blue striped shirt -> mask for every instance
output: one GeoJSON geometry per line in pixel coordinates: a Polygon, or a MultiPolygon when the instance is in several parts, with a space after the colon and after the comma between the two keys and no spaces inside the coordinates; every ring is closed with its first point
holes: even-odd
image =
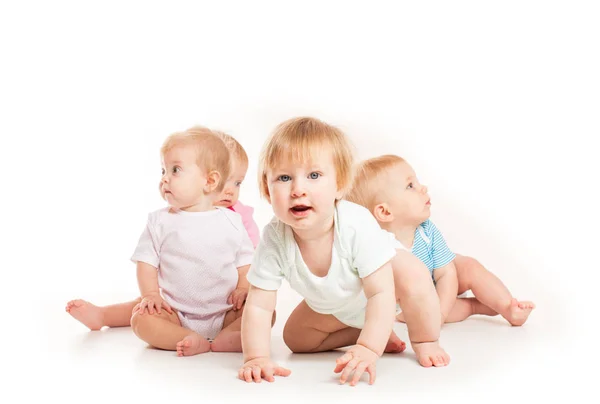
{"type": "Polygon", "coordinates": [[[425,264],[432,274],[435,269],[445,266],[455,258],[455,254],[449,249],[441,233],[433,223],[428,219],[419,226],[415,232],[413,245],[411,252],[425,264]]]}

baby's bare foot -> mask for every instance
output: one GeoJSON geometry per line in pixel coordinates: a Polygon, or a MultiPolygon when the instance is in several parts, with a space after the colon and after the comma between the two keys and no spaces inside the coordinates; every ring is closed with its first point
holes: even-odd
{"type": "Polygon", "coordinates": [[[192,334],[187,336],[181,341],[176,344],[177,356],[190,356],[203,353],[210,351],[210,342],[201,336],[197,334],[192,334]]]}
{"type": "Polygon", "coordinates": [[[103,309],[84,300],[77,299],[68,302],[65,309],[73,317],[89,328],[91,330],[99,330],[104,326],[103,309]]]}
{"type": "Polygon", "coordinates": [[[448,354],[440,347],[438,341],[434,342],[412,343],[413,350],[415,351],[418,361],[422,366],[427,367],[435,366],[436,367],[445,366],[449,364],[450,358],[448,354]]]}
{"type": "Polygon", "coordinates": [[[406,348],[406,346],[405,342],[400,339],[393,331],[384,350],[385,353],[399,353],[403,352],[406,348]]]}
{"type": "Polygon", "coordinates": [[[505,317],[510,324],[514,326],[520,326],[524,324],[528,318],[531,312],[535,307],[535,303],[528,301],[519,301],[514,298],[511,301],[509,310],[506,317],[505,317]]]}

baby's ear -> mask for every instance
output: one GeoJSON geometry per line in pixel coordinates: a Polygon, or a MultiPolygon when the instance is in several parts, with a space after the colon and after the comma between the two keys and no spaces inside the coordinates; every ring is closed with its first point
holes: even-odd
{"type": "Polygon", "coordinates": [[[394,220],[394,217],[392,212],[391,212],[387,203],[382,203],[375,206],[372,213],[378,222],[390,222],[394,220]]]}
{"type": "Polygon", "coordinates": [[[212,193],[218,186],[219,185],[221,180],[221,176],[219,172],[214,170],[210,172],[209,172],[207,176],[207,181],[203,191],[207,194],[208,194],[212,193]]]}

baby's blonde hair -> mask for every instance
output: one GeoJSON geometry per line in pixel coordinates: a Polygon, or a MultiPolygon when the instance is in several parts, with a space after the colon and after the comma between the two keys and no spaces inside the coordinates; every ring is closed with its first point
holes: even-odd
{"type": "Polygon", "coordinates": [[[336,168],[337,188],[343,192],[349,187],[352,181],[352,173],[353,155],[349,141],[341,130],[315,118],[307,117],[297,117],[285,121],[278,125],[264,145],[260,157],[258,171],[258,179],[260,192],[263,197],[267,198],[269,194],[267,182],[267,171],[273,168],[282,161],[289,160],[295,163],[310,161],[311,157],[326,148],[330,149],[333,155],[333,161],[336,168]]]}
{"type": "Polygon", "coordinates": [[[214,171],[220,173],[220,180],[213,192],[221,192],[225,185],[226,181],[230,174],[230,153],[227,147],[221,138],[208,128],[200,126],[196,126],[183,132],[176,132],[167,137],[162,146],[160,152],[163,157],[168,151],[177,146],[195,147],[197,157],[196,162],[198,166],[207,173],[214,171]]]}
{"type": "Polygon", "coordinates": [[[354,177],[352,186],[345,199],[352,202],[362,205],[372,212],[374,207],[380,203],[386,202],[387,195],[386,190],[386,185],[389,180],[388,175],[391,169],[404,162],[404,159],[396,155],[384,155],[365,160],[357,165],[354,172],[354,177]]]}
{"type": "Polygon", "coordinates": [[[221,138],[232,155],[237,161],[243,165],[248,166],[249,161],[247,154],[245,150],[239,142],[233,137],[224,132],[215,130],[214,132],[217,136],[221,138]]]}

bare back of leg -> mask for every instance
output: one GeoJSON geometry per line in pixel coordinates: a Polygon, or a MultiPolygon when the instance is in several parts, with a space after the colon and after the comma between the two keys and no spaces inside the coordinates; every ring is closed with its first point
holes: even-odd
{"type": "Polygon", "coordinates": [[[360,329],[350,327],[344,324],[332,315],[321,314],[314,311],[303,300],[294,310],[288,319],[284,328],[283,335],[284,341],[290,350],[295,353],[302,353],[323,352],[355,344],[360,334],[360,329]]]}

